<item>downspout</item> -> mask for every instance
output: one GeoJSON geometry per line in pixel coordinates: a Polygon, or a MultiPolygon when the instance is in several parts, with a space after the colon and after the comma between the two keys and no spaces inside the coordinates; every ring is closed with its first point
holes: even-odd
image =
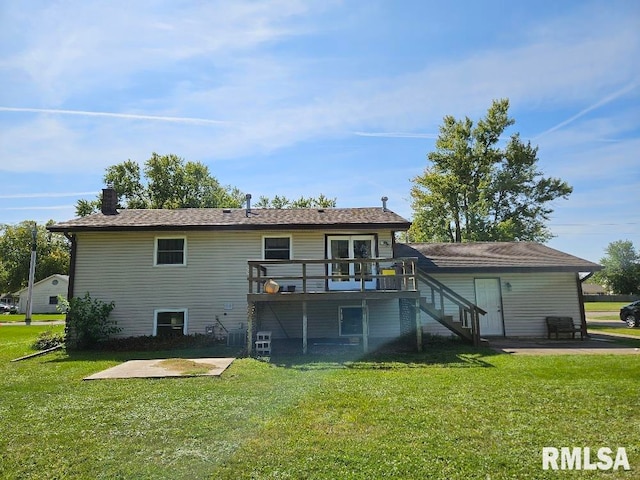
{"type": "Polygon", "coordinates": [[[581,317],[581,325],[582,333],[584,337],[589,338],[587,331],[586,315],[585,311],[584,302],[584,297],[582,287],[582,283],[591,277],[595,272],[589,272],[584,278],[580,278],[579,271],[576,274],[576,282],[578,295],[580,315],[581,317]]]}
{"type": "Polygon", "coordinates": [[[70,254],[69,277],[67,299],[69,301],[73,298],[74,294],[74,288],[76,268],[77,239],[75,235],[69,234],[68,232],[63,232],[64,236],[71,242],[70,254]]]}

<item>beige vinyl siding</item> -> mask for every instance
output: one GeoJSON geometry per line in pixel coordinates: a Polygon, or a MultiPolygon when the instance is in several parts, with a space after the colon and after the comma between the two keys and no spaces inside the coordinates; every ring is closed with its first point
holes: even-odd
{"type": "MultiPolygon", "coordinates": [[[[62,296],[66,298],[68,289],[68,281],[58,276],[52,276],[34,284],[32,294],[32,313],[58,313],[57,308],[57,304],[50,304],[48,298],[62,296]],[[56,285],[53,284],[56,280],[56,285]]],[[[28,297],[28,290],[24,289],[20,291],[18,309],[20,313],[26,313],[28,297]]]]}
{"type": "Polygon", "coordinates": [[[575,273],[542,273],[538,274],[525,274],[505,275],[501,277],[502,285],[503,308],[505,321],[505,336],[518,337],[522,336],[547,337],[545,320],[545,316],[568,316],[573,318],[575,324],[579,324],[581,319],[579,299],[575,273]],[[507,282],[512,286],[510,292],[506,287],[507,282]]]}
{"type": "MultiPolygon", "coordinates": [[[[555,273],[499,274],[450,274],[432,275],[437,279],[470,301],[475,303],[475,292],[474,279],[479,278],[496,278],[500,280],[505,332],[506,337],[546,337],[545,316],[570,316],[577,325],[580,321],[580,308],[575,273],[555,273]]],[[[448,336],[451,332],[423,312],[421,316],[425,332],[448,336]]],[[[445,311],[458,321],[458,309],[451,303],[445,303],[445,311]]],[[[421,292],[426,295],[427,289],[421,284],[421,292]]]]}
{"type": "MultiPolygon", "coordinates": [[[[262,260],[262,236],[281,235],[282,231],[201,232],[157,231],[153,232],[113,232],[77,234],[77,250],[74,295],[81,296],[88,291],[95,298],[108,302],[115,301],[115,307],[111,316],[123,330],[119,336],[153,335],[154,310],[188,309],[188,334],[204,333],[206,325],[214,324],[217,317],[228,330],[247,326],[247,310],[248,274],[247,259],[262,260]],[[171,238],[186,237],[187,258],[184,266],[165,265],[154,266],[155,241],[156,237],[171,238]]],[[[293,231],[292,236],[292,252],[295,259],[320,259],[325,257],[326,234],[320,231],[293,231]]],[[[379,234],[378,241],[386,240],[390,246],[379,245],[380,255],[391,257],[391,230],[379,234]]],[[[290,308],[292,317],[301,318],[296,312],[300,305],[293,304],[290,308]]],[[[398,315],[397,302],[395,310],[386,306],[383,311],[398,315]]],[[[385,324],[376,316],[371,314],[372,324],[385,324]]],[[[292,321],[290,325],[301,327],[301,320],[292,321]]],[[[317,314],[320,323],[326,316],[321,312],[317,314]]],[[[285,282],[285,284],[295,284],[301,289],[301,282],[285,282]]],[[[324,282],[318,281],[319,290],[324,288],[324,282]]],[[[324,275],[324,268],[318,267],[319,274],[324,275]]],[[[364,233],[349,230],[347,234],[364,233]]],[[[300,275],[299,271],[292,271],[291,275],[300,275]]],[[[386,325],[383,330],[393,330],[386,325]]],[[[337,316],[337,307],[332,318],[337,316]]]]}
{"type": "MultiPolygon", "coordinates": [[[[272,331],[273,338],[302,338],[302,302],[285,303],[281,302],[266,303],[261,302],[258,310],[259,329],[272,331]]],[[[339,307],[346,306],[361,307],[361,302],[357,300],[352,302],[347,301],[337,302],[327,301],[307,302],[308,338],[339,338],[339,307]]],[[[399,336],[400,331],[398,299],[394,300],[376,300],[367,302],[369,314],[369,336],[376,338],[393,338],[399,336]]]]}

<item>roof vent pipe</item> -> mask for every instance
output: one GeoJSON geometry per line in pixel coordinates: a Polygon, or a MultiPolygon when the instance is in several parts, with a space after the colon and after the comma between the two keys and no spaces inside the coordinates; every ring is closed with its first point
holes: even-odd
{"type": "Polygon", "coordinates": [[[107,187],[102,189],[101,212],[105,215],[117,215],[117,205],[118,197],[116,191],[112,185],[107,185],[107,187]]]}
{"type": "Polygon", "coordinates": [[[251,194],[246,194],[245,198],[246,200],[246,217],[249,217],[251,213],[251,198],[252,198],[251,194]]]}
{"type": "Polygon", "coordinates": [[[388,197],[384,196],[381,198],[382,202],[382,207],[384,212],[387,212],[387,205],[388,197]]]}

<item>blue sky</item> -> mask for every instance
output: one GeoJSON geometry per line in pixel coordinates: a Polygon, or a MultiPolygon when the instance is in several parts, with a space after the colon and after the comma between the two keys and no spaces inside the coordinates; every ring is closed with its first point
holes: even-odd
{"type": "Polygon", "coordinates": [[[219,181],[254,195],[335,196],[340,207],[378,206],[383,195],[389,196],[389,207],[408,218],[412,216],[409,194],[411,179],[423,171],[444,115],[479,119],[495,98],[509,98],[516,125],[510,129],[539,147],[539,165],[547,176],[561,177],[575,188],[569,200],[556,200],[550,227],[555,236],[549,246],[597,262],[610,242],[628,238],[640,250],[640,5],[639,1],[377,1],[373,0],[325,1],[68,1],[0,1],[0,223],[71,219],[77,198],[94,198],[101,187],[105,167],[130,159],[142,163],[154,152],[171,153],[206,164],[219,181]]]}

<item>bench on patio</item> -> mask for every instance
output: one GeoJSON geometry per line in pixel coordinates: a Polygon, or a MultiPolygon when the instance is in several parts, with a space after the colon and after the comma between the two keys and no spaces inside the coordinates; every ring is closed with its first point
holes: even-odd
{"type": "Polygon", "coordinates": [[[573,321],[573,317],[551,316],[546,317],[546,323],[548,334],[548,339],[551,339],[552,333],[555,333],[555,339],[559,338],[559,333],[571,333],[573,339],[575,339],[575,334],[580,333],[582,341],[584,338],[584,332],[581,326],[576,326],[573,321]]]}

